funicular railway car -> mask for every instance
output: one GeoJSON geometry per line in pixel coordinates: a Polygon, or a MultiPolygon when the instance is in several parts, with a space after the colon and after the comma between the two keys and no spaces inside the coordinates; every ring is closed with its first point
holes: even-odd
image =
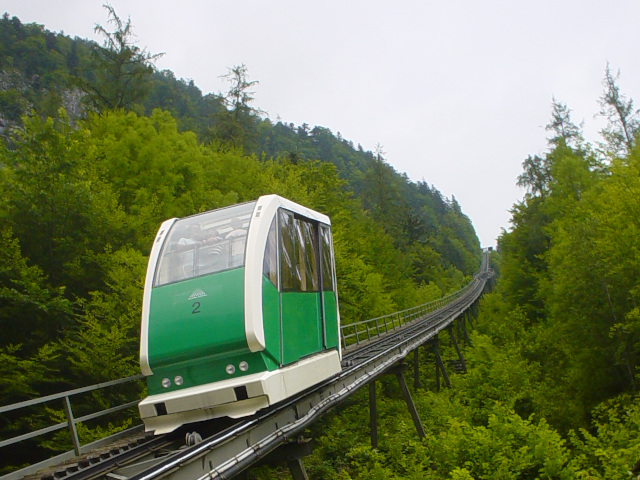
{"type": "Polygon", "coordinates": [[[276,195],[267,195],[255,201],[183,218],[166,220],[160,227],[151,251],[144,289],[140,354],[141,370],[147,377],[147,397],[138,406],[146,430],[157,434],[169,432],[184,424],[223,416],[238,417],[249,415],[298,393],[340,372],[339,314],[330,221],[328,217],[276,195]]]}

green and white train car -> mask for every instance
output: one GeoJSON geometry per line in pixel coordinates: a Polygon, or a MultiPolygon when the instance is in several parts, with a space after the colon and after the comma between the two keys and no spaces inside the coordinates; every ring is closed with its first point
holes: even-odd
{"type": "Polygon", "coordinates": [[[339,312],[330,221],[328,217],[276,195],[267,195],[255,201],[179,219],[169,219],[161,225],[150,254],[143,299],[140,358],[141,370],[147,377],[148,397],[138,405],[146,430],[157,434],[171,431],[183,424],[224,416],[235,417],[245,416],[290,397],[340,372],[339,312]]]}

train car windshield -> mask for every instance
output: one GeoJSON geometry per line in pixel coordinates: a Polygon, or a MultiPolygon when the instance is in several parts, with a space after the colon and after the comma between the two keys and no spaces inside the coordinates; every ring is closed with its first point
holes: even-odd
{"type": "Polygon", "coordinates": [[[175,222],[166,238],[159,259],[153,286],[159,286],[199,276],[239,267],[244,265],[246,239],[252,212],[257,202],[250,202],[181,219],[175,222]]]}

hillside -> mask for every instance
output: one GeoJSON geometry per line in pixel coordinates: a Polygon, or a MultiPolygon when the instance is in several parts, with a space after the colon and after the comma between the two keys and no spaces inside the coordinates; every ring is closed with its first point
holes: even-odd
{"type": "MultiPolygon", "coordinates": [[[[426,182],[413,183],[377,153],[368,152],[325,127],[272,122],[256,109],[244,65],[231,68],[228,95],[203,94],[195,84],[153,69],[153,55],[125,42],[106,48],[4,15],[0,23],[0,179],[3,194],[0,201],[0,405],[136,373],[142,282],[150,243],[161,220],[253,199],[264,193],[278,193],[329,215],[332,219],[342,321],[348,323],[437,298],[461,286],[476,269],[480,258],[477,237],[455,198],[447,199],[426,182]]],[[[428,435],[419,441],[397,383],[393,378],[377,381],[379,448],[370,447],[366,388],[356,392],[349,401],[306,432],[314,439],[315,453],[304,461],[312,479],[600,479],[637,478],[640,455],[640,406],[637,399],[640,361],[640,206],[640,117],[607,65],[600,104],[607,122],[599,144],[586,143],[567,106],[553,99],[547,152],[525,158],[519,182],[528,192],[512,209],[512,227],[501,235],[491,263],[500,276],[495,291],[484,297],[465,356],[469,373],[452,376],[453,388],[435,393],[432,355],[421,349],[419,379],[424,388],[411,392],[428,435]]],[[[63,412],[50,409],[19,420],[2,417],[2,434],[32,430],[63,419],[63,412]]],[[[14,466],[30,461],[36,453],[57,451],[69,444],[64,432],[36,445],[4,452],[14,466]]],[[[123,416],[117,424],[82,426],[82,441],[126,427],[132,420],[123,416]]],[[[79,416],[89,404],[109,405],[126,395],[144,395],[140,390],[94,397],[78,407],[79,416]]],[[[286,477],[285,467],[261,467],[250,472],[250,478],[270,479],[286,477]]],[[[441,342],[443,358],[453,358],[452,347],[441,342]]],[[[103,32],[107,41],[116,32],[103,32]]]]}
{"type": "MultiPolygon", "coordinates": [[[[455,199],[447,199],[426,182],[415,183],[394,170],[382,156],[367,152],[323,127],[297,126],[265,119],[242,92],[242,86],[252,83],[237,66],[231,89],[227,96],[203,95],[194,83],[175,79],[171,71],[156,72],[151,63],[153,56],[128,43],[112,42],[109,48],[30,24],[5,14],[0,21],[0,179],[3,194],[0,203],[0,326],[4,330],[0,344],[0,405],[137,373],[140,312],[146,257],[161,221],[249,200],[274,192],[329,215],[332,219],[342,323],[376,316],[435,299],[462,286],[480,265],[480,245],[470,222],[455,199]]],[[[0,427],[6,433],[38,428],[63,413],[49,410],[15,422],[5,416],[0,427]]],[[[16,465],[26,461],[38,450],[57,451],[67,440],[64,431],[36,447],[8,452],[16,465]]],[[[119,426],[103,425],[82,430],[83,442],[99,433],[125,427],[130,420],[124,418],[119,426]]],[[[110,404],[112,398],[92,398],[91,403],[110,404]]],[[[123,38],[105,30],[105,39],[123,38]]]]}
{"type": "MultiPolygon", "coordinates": [[[[356,399],[334,418],[314,430],[317,450],[307,464],[313,478],[492,479],[640,479],[640,403],[638,399],[640,356],[640,113],[619,88],[617,76],[606,66],[600,112],[608,120],[596,145],[584,141],[581,127],[573,122],[568,105],[554,99],[547,131],[551,134],[546,152],[525,158],[518,183],[528,190],[523,199],[512,207],[511,230],[503,232],[490,262],[500,276],[493,292],[483,296],[471,340],[473,347],[464,350],[468,373],[453,376],[451,389],[435,392],[432,355],[421,351],[420,383],[426,388],[411,392],[427,434],[423,442],[417,438],[396,381],[391,377],[377,383],[377,398],[384,397],[383,407],[378,409],[379,430],[384,436],[376,449],[370,447],[366,391],[358,391],[356,399]]],[[[280,478],[283,472],[263,471],[257,478],[280,478]]],[[[443,358],[456,358],[450,347],[443,358]]]]}
{"type": "MultiPolygon", "coordinates": [[[[250,104],[253,100],[250,95],[240,103],[234,103],[234,93],[244,83],[245,92],[254,83],[247,78],[244,66],[230,69],[230,93],[225,97],[202,93],[192,81],[177,80],[170,71],[156,71],[150,62],[143,63],[144,82],[127,98],[119,84],[129,80],[100,72],[108,67],[109,58],[108,50],[92,42],[51,32],[36,24],[23,25],[20,20],[5,13],[0,24],[0,135],[10,144],[10,131],[22,127],[22,116],[33,111],[42,118],[58,116],[59,109],[64,108],[71,124],[112,104],[144,116],[150,116],[156,107],[169,112],[176,122],[178,131],[195,133],[199,143],[218,149],[239,148],[244,155],[253,155],[261,159],[283,159],[294,163],[317,160],[334,164],[340,177],[346,181],[344,189],[361,201],[365,210],[395,238],[397,246],[407,247],[417,242],[429,245],[442,257],[445,267],[453,266],[466,275],[476,270],[478,263],[479,243],[471,224],[454,198],[445,199],[436,188],[424,181],[415,183],[396,171],[380,156],[368,151],[324,127],[297,126],[264,118],[250,104]],[[96,100],[90,93],[98,86],[109,92],[113,90],[113,99],[105,100],[106,94],[96,100]]],[[[132,53],[146,57],[134,45],[132,53]]]]}

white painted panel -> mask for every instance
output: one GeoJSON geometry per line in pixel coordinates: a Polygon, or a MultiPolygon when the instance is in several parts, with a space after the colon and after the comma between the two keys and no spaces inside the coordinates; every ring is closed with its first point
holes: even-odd
{"type": "Polygon", "coordinates": [[[155,238],[149,258],[144,287],[141,322],[140,357],[140,365],[142,373],[147,376],[152,375],[148,357],[148,343],[149,321],[150,298],[157,264],[160,252],[169,230],[177,218],[172,218],[162,223],[155,238]]]}

